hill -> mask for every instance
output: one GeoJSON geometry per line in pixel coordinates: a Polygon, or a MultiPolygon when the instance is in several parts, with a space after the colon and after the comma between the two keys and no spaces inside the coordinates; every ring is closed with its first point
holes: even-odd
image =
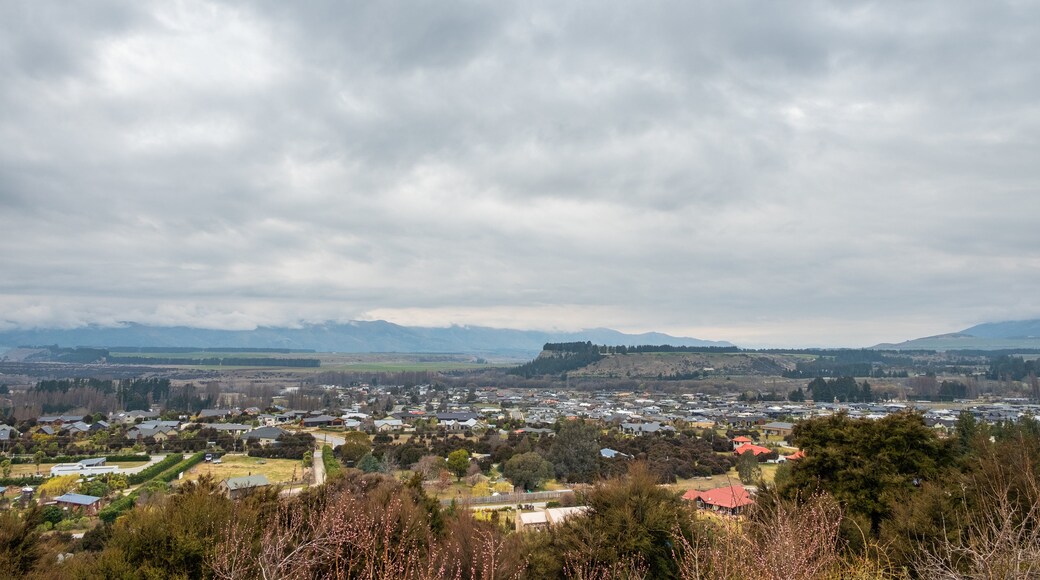
{"type": "Polygon", "coordinates": [[[999,350],[1032,349],[1040,348],[1040,319],[985,323],[956,332],[920,338],[897,343],[884,343],[874,346],[875,349],[892,350],[935,350],[939,351],[958,350],[999,350]]]}
{"type": "Polygon", "coordinates": [[[747,353],[717,353],[650,352],[633,354],[609,355],[569,374],[573,377],[636,378],[642,379],[663,378],[683,378],[690,379],[729,375],[752,375],[777,376],[795,368],[795,364],[805,358],[794,355],[747,353]]]}
{"type": "Polygon", "coordinates": [[[1033,339],[1040,338],[1040,319],[1032,319],[1034,320],[1012,321],[980,324],[964,330],[960,333],[982,338],[1023,339],[1033,339]]]}
{"type": "Polygon", "coordinates": [[[321,352],[360,353],[394,352],[409,353],[475,353],[535,355],[546,342],[591,341],[598,344],[621,345],[629,346],[666,343],[678,346],[732,346],[728,343],[654,333],[627,334],[611,329],[599,328],[573,332],[530,331],[471,326],[431,327],[407,327],[384,321],[353,321],[346,323],[307,324],[296,328],[261,327],[251,330],[220,330],[183,327],[159,327],[130,323],[113,327],[92,326],[70,329],[40,329],[0,331],[0,345],[11,348],[27,345],[56,345],[66,347],[203,347],[309,349],[321,352]]]}

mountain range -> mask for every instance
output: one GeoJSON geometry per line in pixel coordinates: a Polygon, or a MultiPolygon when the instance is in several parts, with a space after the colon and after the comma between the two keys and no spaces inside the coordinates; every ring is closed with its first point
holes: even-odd
{"type": "Polygon", "coordinates": [[[956,332],[920,338],[897,343],[884,343],[874,346],[875,349],[896,350],[994,350],[1017,349],[1040,349],[1040,319],[984,323],[956,332]]]}
{"type": "Polygon", "coordinates": [[[128,323],[115,327],[91,326],[69,329],[41,329],[0,331],[0,345],[9,347],[51,345],[66,347],[199,347],[308,349],[323,352],[360,353],[392,352],[409,353],[455,353],[531,355],[540,351],[546,342],[589,341],[598,344],[634,346],[652,344],[668,344],[676,346],[733,346],[728,342],[703,340],[657,333],[629,334],[606,328],[598,328],[572,332],[556,332],[505,329],[473,326],[427,327],[408,327],[381,320],[340,323],[307,324],[296,328],[276,327],[261,327],[251,330],[220,330],[185,327],[162,327],[128,323]]]}

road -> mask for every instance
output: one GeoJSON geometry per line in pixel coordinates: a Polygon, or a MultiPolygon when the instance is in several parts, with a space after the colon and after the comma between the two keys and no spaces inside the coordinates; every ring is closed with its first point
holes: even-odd
{"type": "Polygon", "coordinates": [[[164,455],[152,455],[147,463],[135,467],[127,468],[117,468],[116,473],[129,474],[137,473],[165,459],[167,455],[163,454],[164,455]]]}
{"type": "Polygon", "coordinates": [[[313,454],[313,465],[314,485],[319,486],[324,484],[326,478],[326,474],[322,454],[322,448],[317,448],[313,454]]]}
{"type": "Polygon", "coordinates": [[[320,444],[328,444],[334,449],[338,446],[342,445],[346,442],[343,437],[326,433],[315,432],[311,433],[320,444]]]}

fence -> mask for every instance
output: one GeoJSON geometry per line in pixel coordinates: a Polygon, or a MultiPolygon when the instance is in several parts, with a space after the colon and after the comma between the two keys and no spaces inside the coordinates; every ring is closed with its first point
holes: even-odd
{"type": "Polygon", "coordinates": [[[508,493],[495,496],[467,497],[462,497],[451,499],[445,499],[441,500],[441,505],[449,505],[453,501],[474,505],[520,504],[560,499],[565,495],[573,493],[573,490],[564,490],[521,493],[508,493]]]}

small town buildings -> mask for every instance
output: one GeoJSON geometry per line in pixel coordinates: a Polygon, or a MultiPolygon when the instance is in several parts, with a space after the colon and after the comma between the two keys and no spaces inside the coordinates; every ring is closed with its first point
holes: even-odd
{"type": "Polygon", "coordinates": [[[237,410],[227,409],[202,409],[197,416],[197,420],[208,420],[228,418],[234,414],[238,414],[237,410]]]}
{"type": "Polygon", "coordinates": [[[734,453],[738,456],[748,452],[752,453],[757,457],[761,455],[769,454],[773,452],[771,449],[749,443],[747,443],[735,448],[734,453]]]}
{"type": "Polygon", "coordinates": [[[399,419],[381,419],[373,422],[375,428],[377,432],[391,432],[405,429],[405,424],[399,419]]]}
{"type": "Polygon", "coordinates": [[[317,416],[307,417],[302,420],[302,425],[305,427],[312,427],[327,426],[335,424],[342,424],[342,419],[323,414],[317,416]]]}
{"type": "Polygon", "coordinates": [[[60,425],[64,423],[74,423],[78,421],[82,421],[84,419],[84,415],[61,415],[59,416],[42,416],[37,419],[38,424],[60,425]]]}
{"type": "Polygon", "coordinates": [[[288,432],[277,427],[261,427],[247,432],[243,437],[248,441],[256,441],[262,446],[266,446],[276,442],[279,437],[288,433],[288,432]]]}
{"type": "Polygon", "coordinates": [[[230,478],[221,483],[221,489],[230,499],[237,499],[252,492],[269,486],[270,484],[265,475],[261,474],[230,478]]]}
{"type": "Polygon", "coordinates": [[[791,435],[794,425],[795,424],[788,422],[770,422],[762,426],[763,433],[767,436],[777,436],[786,438],[791,435]]]}
{"type": "Polygon", "coordinates": [[[683,496],[684,500],[696,502],[698,508],[712,511],[729,515],[739,515],[747,505],[752,505],[754,501],[749,492],[740,484],[703,491],[689,490],[683,496]]]}
{"type": "Polygon", "coordinates": [[[538,531],[547,529],[552,526],[559,525],[571,517],[584,513],[589,508],[586,506],[577,506],[573,507],[566,507],[548,508],[531,512],[519,512],[515,521],[516,531],[538,531]]]}
{"type": "Polygon", "coordinates": [[[233,423],[215,423],[206,426],[221,432],[226,432],[236,436],[246,432],[252,428],[248,425],[233,423]]]}
{"type": "Polygon", "coordinates": [[[111,466],[105,465],[105,458],[92,458],[82,460],[76,463],[60,463],[51,467],[50,471],[51,477],[69,475],[75,475],[90,476],[110,473],[114,473],[119,469],[115,466],[111,466]]]}
{"type": "Polygon", "coordinates": [[[21,433],[14,428],[10,426],[6,425],[0,425],[0,442],[8,442],[18,438],[21,433]]]}
{"type": "Polygon", "coordinates": [[[60,507],[67,509],[82,509],[86,515],[96,515],[101,505],[102,498],[93,496],[71,493],[67,493],[54,499],[55,503],[60,507]]]}
{"type": "Polygon", "coordinates": [[[664,432],[674,432],[675,428],[669,425],[664,425],[655,421],[656,422],[638,423],[622,423],[621,428],[623,433],[633,435],[637,435],[656,434],[664,432]]]}
{"type": "Polygon", "coordinates": [[[150,437],[157,441],[163,441],[167,439],[172,435],[176,433],[176,429],[154,428],[149,428],[138,426],[126,431],[126,438],[133,441],[150,437]]]}

